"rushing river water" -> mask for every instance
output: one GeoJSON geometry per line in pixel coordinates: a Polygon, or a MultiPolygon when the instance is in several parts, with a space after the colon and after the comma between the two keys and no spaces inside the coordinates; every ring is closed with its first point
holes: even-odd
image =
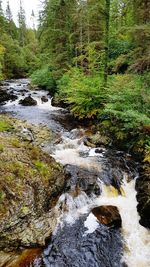
{"type": "Polygon", "coordinates": [[[68,118],[68,113],[63,109],[52,107],[50,97],[48,97],[48,101],[43,103],[40,98],[48,94],[43,91],[29,91],[27,79],[26,80],[12,81],[7,85],[8,91],[13,91],[19,98],[14,101],[8,101],[5,105],[1,106],[1,112],[9,112],[16,117],[33,123],[46,125],[55,132],[59,134],[60,141],[55,144],[49,144],[44,149],[55,158],[55,160],[63,164],[71,175],[68,185],[68,191],[61,195],[55,208],[62,209],[61,215],[58,219],[58,223],[55,230],[42,254],[40,258],[35,259],[30,265],[36,267],[48,266],[53,267],[62,267],[66,266],[71,267],[119,267],[123,266],[136,267],[150,267],[150,232],[139,224],[139,216],[136,208],[137,204],[135,186],[135,182],[138,178],[137,163],[133,162],[130,156],[119,151],[115,151],[101,147],[97,150],[84,144],[84,138],[87,130],[79,126],[75,130],[73,121],[68,126],[65,122],[68,118]],[[118,208],[122,223],[121,229],[112,225],[109,227],[99,222],[92,212],[93,207],[108,206],[112,205],[118,208]],[[37,101],[38,105],[34,106],[26,107],[19,105],[19,100],[30,95],[37,101]]]}

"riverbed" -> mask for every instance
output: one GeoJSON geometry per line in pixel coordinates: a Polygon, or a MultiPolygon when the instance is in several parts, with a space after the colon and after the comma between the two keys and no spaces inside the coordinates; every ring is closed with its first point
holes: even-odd
{"type": "Polygon", "coordinates": [[[104,146],[96,147],[88,145],[85,141],[90,131],[91,130],[78,124],[67,110],[52,106],[51,102],[51,98],[46,91],[38,90],[30,90],[29,81],[25,79],[8,81],[6,85],[8,92],[12,92],[18,97],[15,101],[9,100],[0,107],[0,113],[8,113],[15,117],[43,127],[47,126],[51,130],[59,136],[55,141],[40,147],[52,156],[57,162],[61,163],[70,174],[70,178],[66,187],[66,191],[60,197],[56,205],[56,209],[61,210],[61,214],[57,219],[57,224],[54,233],[50,236],[46,246],[38,257],[26,265],[18,265],[29,267],[29,266],[38,267],[46,266],[57,267],[79,267],[83,266],[88,267],[150,267],[150,231],[143,227],[139,223],[139,216],[137,212],[137,204],[135,186],[136,179],[138,179],[138,165],[129,154],[114,149],[110,146],[104,146]],[[103,223],[93,213],[93,208],[111,206],[116,207],[121,218],[121,226],[114,223],[109,224],[103,223]],[[18,102],[28,96],[30,96],[37,101],[37,105],[33,106],[23,106],[18,102]],[[47,98],[46,102],[41,101],[43,96],[47,98]]]}

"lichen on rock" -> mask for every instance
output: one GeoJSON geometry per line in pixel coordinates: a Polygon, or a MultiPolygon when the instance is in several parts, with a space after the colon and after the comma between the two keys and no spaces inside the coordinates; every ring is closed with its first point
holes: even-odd
{"type": "MultiPolygon", "coordinates": [[[[60,194],[61,194],[65,186],[66,180],[66,174],[63,168],[60,164],[56,163],[54,159],[44,152],[38,147],[34,145],[34,143],[40,145],[40,142],[45,142],[42,137],[38,138],[41,132],[38,128],[28,124],[23,127],[28,127],[32,132],[34,136],[33,143],[28,140],[24,141],[20,133],[20,127],[23,122],[0,115],[1,120],[6,120],[9,127],[0,131],[0,174],[1,178],[0,183],[0,250],[9,251],[23,247],[27,247],[44,246],[46,238],[48,238],[55,228],[57,223],[57,219],[59,211],[54,207],[60,194]]],[[[45,132],[45,138],[48,138],[48,132],[45,132]]],[[[50,139],[51,134],[49,134],[50,139]]]]}

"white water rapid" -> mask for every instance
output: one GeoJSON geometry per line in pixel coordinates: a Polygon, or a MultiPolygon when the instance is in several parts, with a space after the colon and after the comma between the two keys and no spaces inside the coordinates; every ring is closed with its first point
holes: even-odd
{"type": "MultiPolygon", "coordinates": [[[[135,187],[136,177],[129,177],[129,172],[117,165],[117,160],[114,155],[111,161],[116,164],[111,165],[108,158],[109,152],[104,147],[100,147],[96,154],[96,149],[85,144],[84,138],[86,134],[85,129],[74,129],[70,131],[65,129],[60,122],[59,117],[61,118],[63,109],[52,107],[51,102],[51,98],[43,91],[29,90],[27,80],[22,80],[18,81],[12,81],[8,87],[9,92],[11,89],[19,98],[14,101],[8,101],[3,107],[4,111],[8,112],[12,112],[15,116],[33,123],[46,125],[51,129],[59,134],[60,140],[54,144],[50,144],[51,148],[47,150],[55,160],[65,166],[69,164],[73,170],[75,168],[75,179],[89,180],[93,174],[95,178],[99,191],[98,195],[93,191],[89,196],[83,188],[76,188],[76,181],[71,185],[71,189],[65,193],[61,195],[55,208],[61,210],[61,215],[58,219],[58,224],[54,236],[57,235],[57,229],[63,229],[64,225],[73,226],[77,220],[85,215],[83,234],[81,233],[81,239],[96,231],[100,224],[91,211],[93,208],[105,205],[112,205],[118,208],[122,221],[121,233],[123,238],[123,253],[122,262],[126,263],[128,267],[150,267],[150,231],[143,227],[139,223],[139,216],[137,212],[137,204],[135,187]],[[37,106],[33,107],[24,107],[19,104],[19,100],[30,95],[37,101],[37,106]],[[114,171],[116,175],[122,182],[121,189],[119,194],[117,189],[111,185],[111,179],[114,171]],[[43,103],[41,99],[42,96],[46,96],[49,100],[43,103]],[[105,177],[108,182],[103,180],[105,177]]],[[[56,266],[60,267],[65,266],[74,266],[68,263],[64,263],[68,265],[50,263],[49,257],[51,247],[51,243],[45,252],[46,257],[44,262],[48,262],[43,266],[56,266]]],[[[106,266],[121,267],[117,262],[111,262],[111,256],[106,266]]],[[[95,261],[97,265],[86,265],[86,267],[101,266],[100,261],[95,261]]],[[[64,234],[65,241],[63,245],[67,244],[67,239],[64,234]]],[[[40,262],[33,266],[41,267],[40,262]]],[[[94,258],[94,252],[89,258],[94,258]]],[[[57,256],[57,251],[54,251],[55,256],[57,256]]],[[[64,251],[66,257],[68,251],[64,251]]],[[[79,256],[88,251],[82,252],[79,256]]],[[[102,254],[105,260],[106,255],[102,254]]],[[[80,266],[77,261],[76,266],[80,266]]],[[[106,265],[103,261],[102,266],[106,265]]],[[[98,252],[95,248],[95,254],[98,252]]],[[[61,234],[59,239],[62,239],[61,234]]],[[[104,241],[104,248],[106,244],[104,241]]],[[[89,247],[92,246],[90,242],[89,247]]],[[[58,260],[60,260],[58,254],[58,260]]],[[[53,256],[50,259],[53,260],[53,256]]],[[[79,224],[79,229],[81,228],[79,224]]],[[[113,231],[114,236],[116,237],[113,231]]],[[[99,235],[98,240],[99,243],[99,235]]]]}
{"type": "MultiPolygon", "coordinates": [[[[126,263],[128,267],[150,267],[150,231],[145,228],[138,223],[140,218],[137,211],[137,205],[135,185],[136,179],[129,181],[126,173],[124,173],[124,177],[121,188],[121,193],[123,194],[118,194],[118,192],[114,187],[105,185],[99,181],[102,192],[98,198],[89,198],[83,191],[75,198],[68,194],[63,195],[59,200],[59,204],[65,200],[65,204],[67,208],[67,211],[60,220],[65,221],[68,223],[73,224],[73,222],[83,214],[88,214],[91,209],[98,206],[105,205],[113,205],[117,207],[121,216],[122,222],[122,233],[124,241],[124,255],[122,261],[126,263]]],[[[95,149],[88,147],[83,144],[82,139],[74,139],[72,140],[67,137],[62,137],[62,143],[56,146],[56,150],[53,156],[57,161],[63,164],[70,164],[77,165],[89,169],[96,169],[100,172],[102,163],[98,159],[99,157],[104,158],[105,149],[101,154],[95,154],[95,149]],[[82,158],[80,155],[81,152],[86,154],[86,157],[82,158]]],[[[90,213],[85,222],[85,226],[87,230],[85,234],[94,232],[98,228],[99,223],[96,217],[91,213],[90,213]]]]}

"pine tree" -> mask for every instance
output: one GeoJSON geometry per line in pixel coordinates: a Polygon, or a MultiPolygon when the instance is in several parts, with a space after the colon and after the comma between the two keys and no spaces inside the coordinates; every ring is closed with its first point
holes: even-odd
{"type": "Polygon", "coordinates": [[[2,5],[2,1],[0,0],[0,33],[1,33],[5,32],[6,24],[6,20],[5,19],[3,10],[2,5]]]}
{"type": "Polygon", "coordinates": [[[109,39],[110,23],[110,0],[106,0],[105,16],[105,55],[104,70],[104,77],[105,85],[107,85],[108,72],[108,68],[109,52],[109,39]]]}
{"type": "Polygon", "coordinates": [[[12,13],[10,7],[9,1],[7,2],[6,13],[6,18],[8,22],[11,22],[13,19],[12,13]]]}
{"type": "Polygon", "coordinates": [[[3,13],[2,3],[2,0],[0,0],[0,16],[1,16],[5,15],[3,13]]]}
{"type": "Polygon", "coordinates": [[[131,70],[135,71],[136,72],[142,73],[147,70],[150,70],[150,56],[149,52],[150,42],[150,29],[149,25],[150,21],[150,1],[148,0],[135,0],[133,4],[133,13],[134,25],[132,28],[132,34],[135,47],[134,54],[134,59],[135,63],[131,66],[131,70]]]}
{"type": "Polygon", "coordinates": [[[23,3],[22,0],[20,0],[20,9],[18,14],[19,30],[20,35],[19,40],[20,38],[20,45],[23,46],[25,45],[26,39],[26,22],[25,11],[23,7],[23,3]]]}
{"type": "Polygon", "coordinates": [[[35,30],[35,16],[34,11],[33,9],[31,15],[32,29],[35,30]]]}
{"type": "Polygon", "coordinates": [[[41,26],[39,31],[41,43],[41,47],[45,52],[49,54],[53,62],[53,65],[59,70],[67,69],[67,65],[71,64],[72,59],[74,55],[74,35],[73,22],[72,18],[76,4],[76,0],[50,0],[43,3],[45,4],[44,8],[42,21],[40,21],[41,26]]]}

